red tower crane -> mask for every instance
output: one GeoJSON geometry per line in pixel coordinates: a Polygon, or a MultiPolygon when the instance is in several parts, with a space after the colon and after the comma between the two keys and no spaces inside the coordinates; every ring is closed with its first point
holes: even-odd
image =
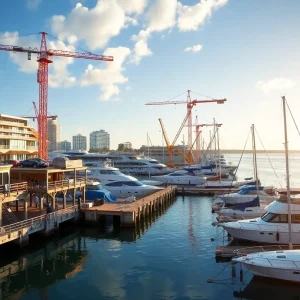
{"type": "Polygon", "coordinates": [[[228,100],[226,98],[222,99],[199,100],[196,100],[198,99],[192,100],[190,94],[191,90],[187,90],[187,100],[185,101],[173,101],[155,102],[151,102],[144,104],[147,105],[158,105],[177,104],[187,104],[187,110],[188,120],[187,118],[188,124],[188,148],[190,149],[192,145],[192,108],[197,105],[195,104],[202,103],[210,103],[215,102],[218,104],[223,104],[223,103],[228,100]]]}
{"type": "Polygon", "coordinates": [[[48,116],[47,114],[48,108],[48,65],[53,62],[51,59],[53,56],[66,57],[86,59],[97,60],[109,61],[113,61],[113,56],[106,56],[94,54],[87,52],[79,53],[81,52],[73,52],[61,50],[55,50],[47,49],[46,37],[47,33],[45,32],[41,32],[41,38],[40,49],[36,48],[28,47],[24,47],[8,45],[4,45],[0,44],[0,50],[4,51],[28,53],[28,60],[31,60],[31,53],[38,55],[37,63],[38,61],[37,81],[39,85],[39,111],[37,116],[38,124],[39,141],[38,146],[38,154],[40,158],[47,160],[48,158],[48,146],[47,142],[48,128],[47,120],[48,116]]]}

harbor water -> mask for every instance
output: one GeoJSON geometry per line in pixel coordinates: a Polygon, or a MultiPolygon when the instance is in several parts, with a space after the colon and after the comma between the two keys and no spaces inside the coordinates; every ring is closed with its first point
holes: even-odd
{"type": "MultiPolygon", "coordinates": [[[[120,230],[110,219],[105,226],[77,228],[63,228],[59,235],[43,241],[37,236],[33,237],[29,247],[20,250],[10,245],[5,245],[0,251],[0,299],[140,299],[265,299],[300,299],[300,286],[291,284],[253,278],[251,274],[244,269],[241,278],[239,264],[234,271],[230,262],[217,262],[215,258],[215,248],[226,243],[226,238],[221,227],[212,227],[211,198],[195,196],[178,196],[175,202],[165,211],[141,222],[135,229],[120,230]]],[[[278,181],[265,157],[259,155],[258,161],[259,177],[263,184],[278,186],[278,181]]],[[[271,161],[284,188],[284,154],[270,155],[271,161]]],[[[300,156],[293,155],[290,162],[291,180],[295,186],[300,187],[299,166],[300,156]]],[[[242,162],[238,174],[239,179],[252,176],[252,155],[246,155],[242,162]]],[[[239,155],[227,155],[228,159],[235,163],[239,161],[239,155]]]]}

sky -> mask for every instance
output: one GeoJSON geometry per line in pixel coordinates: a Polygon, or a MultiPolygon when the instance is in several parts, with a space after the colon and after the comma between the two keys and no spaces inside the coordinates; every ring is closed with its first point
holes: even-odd
{"type": "MultiPolygon", "coordinates": [[[[192,109],[193,123],[197,115],[199,123],[212,123],[213,119],[223,124],[220,130],[220,149],[243,149],[252,124],[256,125],[256,130],[262,143],[257,139],[257,149],[284,149],[283,113],[281,96],[285,95],[296,123],[299,119],[300,101],[300,1],[296,0],[201,0],[80,0],[1,0],[2,8],[0,12],[0,44],[28,47],[39,47],[41,30],[47,32],[47,48],[110,55],[114,57],[114,62],[55,57],[49,67],[48,114],[58,115],[58,121],[61,125],[61,140],[71,140],[73,135],[80,133],[88,136],[91,131],[103,129],[110,133],[111,149],[116,149],[119,143],[130,141],[135,149],[147,144],[147,132],[150,139],[149,145],[162,145],[162,134],[158,118],[162,119],[170,142],[174,138],[187,112],[185,104],[147,106],[148,102],[175,100],[186,100],[187,90],[191,90],[191,98],[201,100],[227,98],[226,104],[199,104],[192,109]]],[[[32,101],[38,102],[37,65],[35,54],[29,62],[26,54],[0,51],[0,113],[17,116],[34,115],[32,101]]],[[[300,136],[288,113],[288,136],[290,149],[300,149],[300,136]]],[[[187,142],[187,127],[185,127],[176,143],[187,142]]],[[[210,126],[202,130],[203,139],[208,143],[210,126]]],[[[252,147],[249,141],[246,148],[252,147]]]]}

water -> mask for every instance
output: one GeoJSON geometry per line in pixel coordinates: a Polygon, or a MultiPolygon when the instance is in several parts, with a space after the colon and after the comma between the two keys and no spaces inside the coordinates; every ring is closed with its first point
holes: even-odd
{"type": "MultiPolygon", "coordinates": [[[[212,227],[211,205],[212,199],[208,197],[179,196],[174,204],[161,214],[152,219],[143,221],[137,228],[129,230],[119,230],[109,222],[105,227],[89,228],[68,228],[63,230],[60,236],[55,236],[46,242],[37,236],[33,237],[31,246],[20,251],[10,245],[0,249],[0,284],[2,295],[1,299],[147,299],[273,299],[300,299],[300,286],[259,279],[253,279],[251,273],[244,270],[243,283],[239,280],[240,266],[236,270],[236,278],[232,279],[232,268],[228,262],[215,262],[215,247],[225,243],[222,228],[212,227]],[[214,279],[214,283],[206,283],[209,278],[214,279]],[[216,238],[212,243],[211,238],[216,238]]],[[[266,177],[271,184],[275,184],[265,163],[261,157],[261,164],[266,166],[260,171],[262,183],[266,177]]],[[[279,170],[284,170],[284,159],[281,154],[274,164],[279,170]]],[[[292,174],[297,174],[297,161],[291,167],[292,174]]],[[[245,177],[249,176],[248,171],[244,169],[245,177]]]]}

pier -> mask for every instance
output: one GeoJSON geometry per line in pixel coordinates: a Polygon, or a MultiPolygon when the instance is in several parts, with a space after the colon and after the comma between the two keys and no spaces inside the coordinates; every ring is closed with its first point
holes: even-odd
{"type": "Polygon", "coordinates": [[[234,193],[238,191],[238,189],[236,188],[225,188],[221,189],[211,188],[206,188],[186,187],[178,187],[177,185],[176,189],[176,193],[179,195],[190,195],[209,196],[213,196],[223,194],[234,193]]]}
{"type": "Polygon", "coordinates": [[[143,198],[129,203],[122,202],[116,203],[107,203],[99,206],[95,206],[90,208],[84,208],[80,210],[84,213],[86,223],[95,223],[102,219],[103,217],[107,216],[120,217],[120,227],[133,227],[143,218],[147,215],[151,215],[155,211],[161,208],[163,208],[175,201],[176,190],[176,186],[169,186],[169,187],[143,198]]]}

